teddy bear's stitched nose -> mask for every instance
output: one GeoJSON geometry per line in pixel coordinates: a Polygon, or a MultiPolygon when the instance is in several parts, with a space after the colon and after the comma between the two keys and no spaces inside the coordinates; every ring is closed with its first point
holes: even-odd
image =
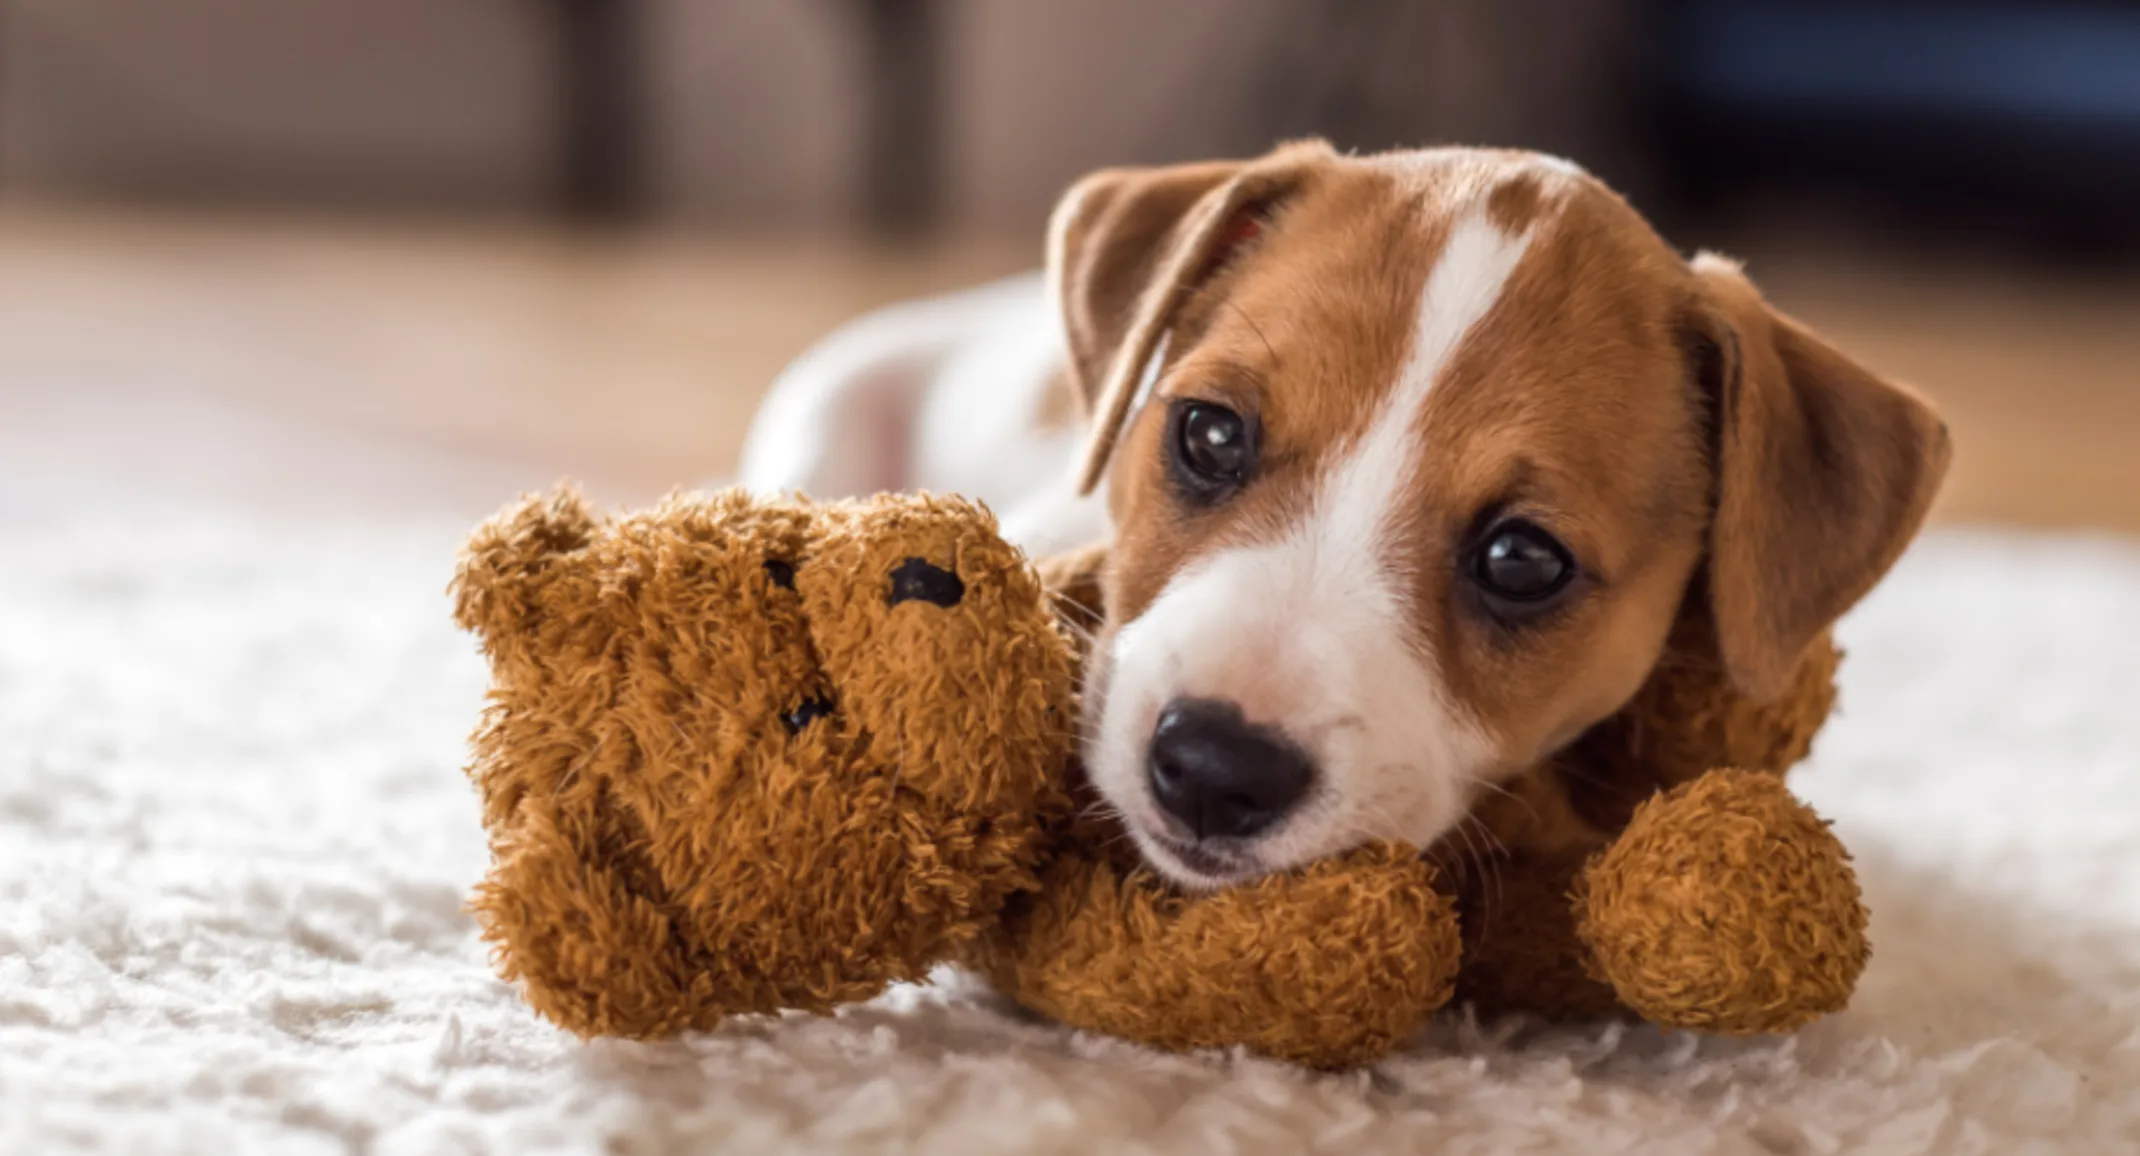
{"type": "Polygon", "coordinates": [[[959,603],[964,593],[964,585],[957,575],[919,558],[909,557],[892,571],[888,602],[892,605],[914,600],[925,601],[941,607],[952,607],[959,603]]]}
{"type": "Polygon", "coordinates": [[[830,701],[822,697],[816,697],[806,700],[781,718],[791,734],[798,733],[811,723],[832,713],[834,707],[830,701]]]}

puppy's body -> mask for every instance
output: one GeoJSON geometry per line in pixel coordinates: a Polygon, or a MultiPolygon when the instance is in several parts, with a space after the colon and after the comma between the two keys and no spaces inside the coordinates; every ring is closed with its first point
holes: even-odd
{"type": "Polygon", "coordinates": [[[888,308],[861,318],[831,335],[788,369],[769,392],[746,443],[741,471],[743,484],[771,492],[799,490],[824,498],[916,489],[961,494],[986,502],[1002,518],[1007,536],[1037,557],[1104,539],[1108,533],[1104,505],[1096,495],[1080,495],[1073,466],[1087,439],[1067,370],[1061,320],[1048,301],[1043,276],[1033,274],[888,308]]]}
{"type": "Polygon", "coordinates": [[[1085,763],[1152,863],[1188,885],[1218,885],[1385,837],[1424,846],[1449,832],[1478,799],[1622,707],[1654,668],[1676,617],[1694,599],[1715,619],[1717,660],[1754,696],[1779,687],[1807,644],[1882,574],[1921,522],[1945,465],[1945,433],[1929,410],[1771,310],[1729,262],[1681,259],[1612,192],[1564,161],[1526,153],[1451,148],[1348,158],[1309,143],[1251,161],[1097,173],[1069,192],[1050,226],[1049,273],[866,318],[797,365],[776,388],[746,455],[746,484],[826,495],[903,488],[957,489],[1005,510],[1008,531],[1039,554],[1106,538],[1102,630],[1088,671],[1085,763]],[[1055,421],[1067,394],[1080,422],[1055,421]]]}

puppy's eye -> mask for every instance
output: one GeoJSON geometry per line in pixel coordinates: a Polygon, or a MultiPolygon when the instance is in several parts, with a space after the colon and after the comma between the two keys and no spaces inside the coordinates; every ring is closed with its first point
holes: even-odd
{"type": "Polygon", "coordinates": [[[1514,519],[1495,525],[1477,549],[1472,566],[1473,578],[1488,595],[1508,603],[1537,604],[1560,592],[1575,575],[1576,568],[1568,549],[1550,534],[1530,522],[1514,519]]]}
{"type": "Polygon", "coordinates": [[[1175,412],[1171,442],[1174,461],[1187,481],[1205,490],[1237,486],[1246,480],[1255,463],[1253,432],[1247,420],[1233,410],[1208,402],[1191,402],[1179,406],[1175,412]]]}

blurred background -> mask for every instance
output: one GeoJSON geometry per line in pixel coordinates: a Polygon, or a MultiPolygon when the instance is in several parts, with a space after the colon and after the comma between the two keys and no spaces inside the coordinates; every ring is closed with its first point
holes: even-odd
{"type": "Polygon", "coordinates": [[[573,474],[610,501],[639,501],[730,468],[756,397],[783,364],[832,326],[876,304],[1033,266],[1050,201],[1076,175],[1100,165],[1252,154],[1283,138],[1314,133],[1359,150],[1447,141],[1538,147],[1574,158],[1625,191],[1678,245],[1734,251],[1778,301],[1878,368],[1918,384],[1949,410],[1961,456],[1941,517],[1958,521],[2140,531],[2140,2],[2016,0],[167,0],[0,0],[0,514],[68,495],[140,493],[298,507],[481,514],[514,492],[573,474]]]}

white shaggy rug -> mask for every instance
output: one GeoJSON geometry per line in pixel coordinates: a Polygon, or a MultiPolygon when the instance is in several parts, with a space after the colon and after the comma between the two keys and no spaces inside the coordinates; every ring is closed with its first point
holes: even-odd
{"type": "Polygon", "coordinates": [[[0,506],[0,1153],[113,1152],[1061,1152],[1992,1153],[2140,1151],[2140,550],[2054,538],[1942,535],[1927,541],[1846,628],[1845,708],[1799,781],[1858,854],[1874,911],[1875,960],[1853,1009],[1794,1038],[1739,1042],[1448,1018],[1406,1055],[1369,1073],[1319,1078],[1239,1055],[1166,1056],[1013,1019],[973,992],[915,989],[833,1019],[760,1022],[670,1045],[579,1044],[536,1021],[491,974],[459,900],[483,867],[474,803],[458,767],[483,675],[469,641],[450,629],[442,591],[459,528],[311,527],[169,514],[60,522],[0,506]]]}

